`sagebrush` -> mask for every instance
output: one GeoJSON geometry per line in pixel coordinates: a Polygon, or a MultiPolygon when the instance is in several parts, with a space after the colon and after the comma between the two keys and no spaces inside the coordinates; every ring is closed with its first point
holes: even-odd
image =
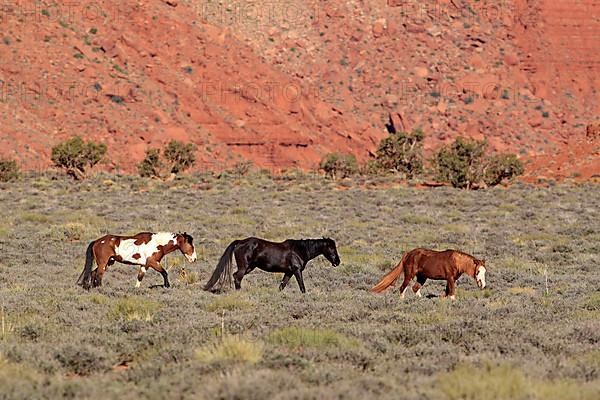
{"type": "Polygon", "coordinates": [[[107,147],[104,143],[100,143],[92,141],[84,141],[80,136],[76,136],[68,140],[57,145],[52,148],[51,159],[54,165],[65,170],[67,174],[76,179],[82,179],[86,177],[86,171],[99,163],[107,152],[107,147]]]}

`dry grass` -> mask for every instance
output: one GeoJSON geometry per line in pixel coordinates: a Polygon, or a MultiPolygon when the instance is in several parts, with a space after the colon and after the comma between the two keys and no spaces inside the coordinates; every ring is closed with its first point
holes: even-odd
{"type": "Polygon", "coordinates": [[[236,336],[226,335],[222,340],[216,343],[206,345],[195,351],[195,355],[196,359],[202,362],[211,364],[220,363],[244,363],[255,364],[261,360],[263,351],[263,347],[261,343],[257,342],[251,342],[236,336]]]}
{"type": "Polygon", "coordinates": [[[6,313],[5,309],[3,304],[0,308],[0,340],[6,340],[14,331],[16,325],[6,313]]]}
{"type": "Polygon", "coordinates": [[[135,321],[144,321],[148,322],[153,320],[156,313],[160,308],[160,304],[155,301],[136,296],[137,297],[130,297],[117,300],[111,307],[108,317],[116,320],[135,321]]]}
{"type": "Polygon", "coordinates": [[[299,175],[276,180],[250,174],[244,178],[183,176],[167,183],[106,174],[85,182],[36,178],[0,185],[0,202],[12,207],[0,207],[0,304],[4,304],[4,329],[0,343],[0,398],[244,398],[442,399],[447,398],[598,398],[600,325],[598,253],[600,190],[595,186],[515,187],[471,192],[442,188],[428,190],[400,187],[382,178],[343,182],[344,186],[299,175]],[[229,290],[217,295],[202,290],[224,249],[232,240],[254,235],[277,239],[330,236],[337,241],[342,264],[334,269],[322,256],[309,263],[304,273],[307,294],[301,295],[294,278],[283,292],[277,289],[282,276],[257,270],[244,278],[241,292],[229,290]],[[105,233],[133,233],[145,230],[187,231],[196,238],[199,260],[189,265],[179,253],[167,257],[171,288],[163,288],[161,275],[150,270],[139,289],[133,287],[138,269],[118,263],[108,268],[102,287],[87,292],[74,284],[82,270],[87,242],[105,233]],[[457,301],[438,298],[446,283],[427,280],[420,299],[411,294],[400,301],[397,286],[380,296],[367,291],[401,258],[404,251],[417,246],[460,249],[488,260],[487,288],[481,292],[469,276],[459,278],[457,301]]]}
{"type": "Polygon", "coordinates": [[[600,392],[600,387],[598,383],[579,385],[575,382],[570,380],[559,381],[534,379],[526,376],[524,372],[517,368],[509,365],[502,365],[494,366],[486,365],[482,366],[460,365],[451,372],[440,375],[437,379],[442,398],[450,400],[517,400],[521,399],[566,400],[572,399],[591,400],[596,399],[600,392]]]}
{"type": "Polygon", "coordinates": [[[246,309],[250,308],[254,304],[246,298],[243,294],[235,293],[217,297],[211,302],[205,305],[204,308],[205,310],[213,312],[232,311],[246,309]]]}
{"type": "Polygon", "coordinates": [[[292,348],[299,348],[310,347],[314,348],[337,347],[346,347],[355,345],[350,339],[341,334],[329,329],[315,329],[299,327],[294,327],[280,328],[268,334],[268,341],[272,343],[292,348]]]}

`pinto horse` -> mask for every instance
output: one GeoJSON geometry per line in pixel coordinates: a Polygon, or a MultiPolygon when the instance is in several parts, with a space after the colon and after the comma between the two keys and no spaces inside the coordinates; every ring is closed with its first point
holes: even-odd
{"type": "Polygon", "coordinates": [[[137,278],[136,287],[139,287],[148,268],[152,268],[162,275],[165,287],[170,287],[167,271],[160,264],[161,259],[167,254],[179,249],[190,263],[197,259],[192,236],[186,233],[174,233],[162,232],[156,233],[142,232],[132,236],[126,236],[106,235],[90,243],[87,248],[85,265],[77,283],[86,289],[102,285],[103,276],[108,266],[112,265],[116,262],[132,265],[139,265],[140,269],[137,278]],[[94,259],[98,267],[92,271],[94,259]]]}
{"type": "Polygon", "coordinates": [[[416,276],[418,281],[411,288],[417,296],[421,297],[420,289],[428,279],[447,281],[445,295],[455,299],[455,283],[464,272],[475,279],[478,287],[482,290],[486,285],[485,277],[486,271],[485,260],[481,260],[462,252],[454,250],[437,251],[421,248],[417,248],[404,254],[399,264],[391,271],[375,286],[370,291],[380,293],[395,283],[402,273],[404,273],[404,280],[400,288],[401,298],[403,298],[411,280],[416,276]]]}
{"type": "Polygon", "coordinates": [[[335,267],[339,265],[340,261],[334,240],[328,238],[316,239],[292,240],[291,239],[278,243],[253,237],[234,241],[227,247],[211,277],[203,289],[210,291],[218,282],[220,290],[226,281],[231,287],[232,275],[236,290],[240,290],[243,277],[257,267],[267,272],[284,273],[279,289],[283,291],[292,276],[294,276],[302,293],[306,293],[302,273],[309,261],[320,255],[324,255],[327,260],[335,267]],[[236,257],[237,271],[232,274],[232,265],[233,257],[236,257]]]}

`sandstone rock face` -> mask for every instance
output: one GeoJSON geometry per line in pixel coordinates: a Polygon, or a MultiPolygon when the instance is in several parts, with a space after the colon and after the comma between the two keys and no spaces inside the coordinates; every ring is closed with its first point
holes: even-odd
{"type": "Polygon", "coordinates": [[[378,38],[381,37],[385,32],[387,29],[387,21],[384,19],[380,19],[376,21],[375,22],[372,29],[374,38],[378,38]]]}
{"type": "Polygon", "coordinates": [[[530,171],[559,179],[576,171],[583,179],[599,172],[591,140],[598,140],[597,125],[589,123],[599,116],[600,40],[600,3],[591,0],[569,3],[569,8],[550,0],[510,2],[500,15],[491,12],[484,2],[444,2],[444,12],[435,9],[407,8],[402,1],[374,2],[311,2],[300,0],[292,11],[288,2],[252,4],[260,8],[227,9],[227,2],[185,2],[174,0],[131,2],[126,9],[106,9],[95,18],[78,6],[58,24],[56,17],[3,14],[0,50],[0,156],[14,158],[26,168],[42,168],[50,166],[50,148],[58,142],[76,134],[107,143],[111,157],[103,167],[133,173],[146,148],[163,146],[171,139],[189,140],[198,146],[199,169],[247,159],[267,168],[313,167],[326,152],[337,151],[355,154],[362,162],[372,154],[385,131],[389,116],[402,116],[403,129],[422,128],[426,135],[425,148],[428,153],[459,135],[484,136],[494,149],[522,154],[530,171]],[[564,154],[569,154],[571,162],[560,163],[564,154]],[[468,3],[470,10],[454,9],[468,3]]]}
{"type": "Polygon", "coordinates": [[[600,122],[598,123],[594,123],[587,125],[586,130],[586,138],[590,141],[594,141],[600,139],[600,122]]]}

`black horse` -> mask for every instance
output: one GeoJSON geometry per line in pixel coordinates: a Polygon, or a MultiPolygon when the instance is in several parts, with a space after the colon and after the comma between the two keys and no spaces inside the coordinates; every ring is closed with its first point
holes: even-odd
{"type": "Polygon", "coordinates": [[[235,240],[227,247],[211,277],[203,289],[210,291],[218,283],[218,290],[227,282],[231,287],[232,276],[237,290],[241,289],[241,282],[244,276],[249,273],[257,267],[267,272],[284,273],[279,289],[283,290],[293,275],[296,279],[301,292],[305,294],[305,290],[302,273],[307,263],[314,258],[322,254],[335,267],[339,265],[340,261],[334,240],[327,238],[319,239],[287,240],[280,243],[272,242],[258,238],[251,237],[243,240],[235,240]],[[235,255],[237,271],[232,275],[232,260],[235,255]]]}

